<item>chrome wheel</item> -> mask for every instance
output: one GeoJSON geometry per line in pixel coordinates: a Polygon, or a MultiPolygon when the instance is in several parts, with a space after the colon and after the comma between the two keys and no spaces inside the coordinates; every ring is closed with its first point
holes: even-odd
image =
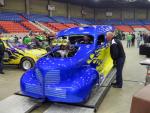
{"type": "Polygon", "coordinates": [[[31,62],[28,60],[24,60],[22,64],[23,69],[26,70],[30,69],[32,66],[31,62]]]}

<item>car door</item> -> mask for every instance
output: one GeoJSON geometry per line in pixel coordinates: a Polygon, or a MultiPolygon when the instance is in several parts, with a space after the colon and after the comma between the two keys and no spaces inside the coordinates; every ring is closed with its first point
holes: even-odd
{"type": "Polygon", "coordinates": [[[105,36],[104,34],[100,35],[99,35],[97,39],[97,45],[98,49],[95,51],[97,59],[98,59],[97,62],[98,65],[97,65],[96,69],[99,73],[100,75],[104,75],[103,71],[104,69],[104,65],[106,53],[106,49],[105,36]]]}
{"type": "Polygon", "coordinates": [[[106,42],[106,40],[105,35],[100,35],[98,38],[98,42],[97,40],[99,48],[99,50],[98,48],[99,53],[97,57],[98,57],[99,61],[99,63],[97,67],[96,68],[102,76],[103,74],[105,78],[109,73],[113,66],[113,62],[110,54],[110,44],[106,42]]]}
{"type": "Polygon", "coordinates": [[[6,39],[4,42],[3,40],[3,42],[5,46],[4,59],[3,58],[4,64],[18,64],[18,55],[15,54],[15,50],[13,47],[12,49],[8,42],[6,39]]]}
{"type": "Polygon", "coordinates": [[[100,35],[97,40],[96,43],[96,47],[98,48],[94,51],[95,52],[91,54],[90,57],[90,59],[86,62],[97,69],[96,70],[99,72],[99,75],[102,75],[103,67],[103,63],[104,61],[103,60],[105,56],[105,48],[106,50],[105,45],[105,36],[104,35],[100,35]]]}

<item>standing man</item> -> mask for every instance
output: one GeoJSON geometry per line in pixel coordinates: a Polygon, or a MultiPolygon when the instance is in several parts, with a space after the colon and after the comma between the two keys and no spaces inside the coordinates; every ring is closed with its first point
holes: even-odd
{"type": "Polygon", "coordinates": [[[135,44],[135,38],[136,38],[134,33],[132,33],[132,38],[131,43],[132,41],[132,46],[136,45],[135,44]]]}
{"type": "Polygon", "coordinates": [[[4,44],[0,38],[0,74],[4,74],[3,69],[3,60],[5,48],[4,44]]]}
{"type": "Polygon", "coordinates": [[[113,32],[109,32],[106,34],[107,42],[108,40],[111,44],[110,49],[110,53],[113,60],[114,64],[115,65],[117,70],[116,75],[116,83],[112,83],[112,86],[115,88],[122,88],[123,85],[122,72],[125,60],[126,57],[123,46],[120,40],[116,39],[116,38],[113,32]]]}
{"type": "Polygon", "coordinates": [[[141,40],[142,42],[142,37],[138,32],[137,37],[137,48],[139,48],[140,44],[141,40]]]}
{"type": "Polygon", "coordinates": [[[148,34],[146,33],[144,33],[143,36],[144,44],[147,43],[148,38],[148,34]]]}
{"type": "Polygon", "coordinates": [[[132,35],[129,33],[127,36],[127,49],[129,46],[129,49],[131,45],[132,35]]]}

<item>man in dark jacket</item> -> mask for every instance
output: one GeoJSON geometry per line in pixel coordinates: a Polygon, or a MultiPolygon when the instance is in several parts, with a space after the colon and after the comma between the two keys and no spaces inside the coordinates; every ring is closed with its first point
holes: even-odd
{"type": "Polygon", "coordinates": [[[114,64],[115,65],[117,70],[116,75],[116,83],[112,83],[112,86],[115,88],[122,88],[123,84],[122,73],[123,68],[126,56],[125,55],[124,49],[122,44],[121,41],[115,38],[114,33],[110,32],[108,32],[106,36],[107,40],[111,43],[110,49],[110,53],[113,60],[114,64]]]}
{"type": "Polygon", "coordinates": [[[0,38],[0,74],[4,74],[3,69],[3,60],[5,48],[4,44],[0,38]]]}
{"type": "Polygon", "coordinates": [[[136,45],[135,44],[135,38],[136,38],[134,33],[132,33],[132,41],[131,39],[132,43],[132,46],[136,45]]]}

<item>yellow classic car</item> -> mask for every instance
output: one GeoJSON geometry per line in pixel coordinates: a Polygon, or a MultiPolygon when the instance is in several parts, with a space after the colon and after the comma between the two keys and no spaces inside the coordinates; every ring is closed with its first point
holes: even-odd
{"type": "Polygon", "coordinates": [[[39,48],[33,48],[28,46],[32,46],[32,44],[30,45],[24,45],[11,39],[12,38],[3,37],[5,38],[1,38],[1,39],[4,44],[5,48],[4,59],[3,63],[5,64],[12,65],[17,65],[24,70],[27,70],[33,67],[35,62],[40,58],[46,54],[47,52],[46,50],[39,48]]]}

